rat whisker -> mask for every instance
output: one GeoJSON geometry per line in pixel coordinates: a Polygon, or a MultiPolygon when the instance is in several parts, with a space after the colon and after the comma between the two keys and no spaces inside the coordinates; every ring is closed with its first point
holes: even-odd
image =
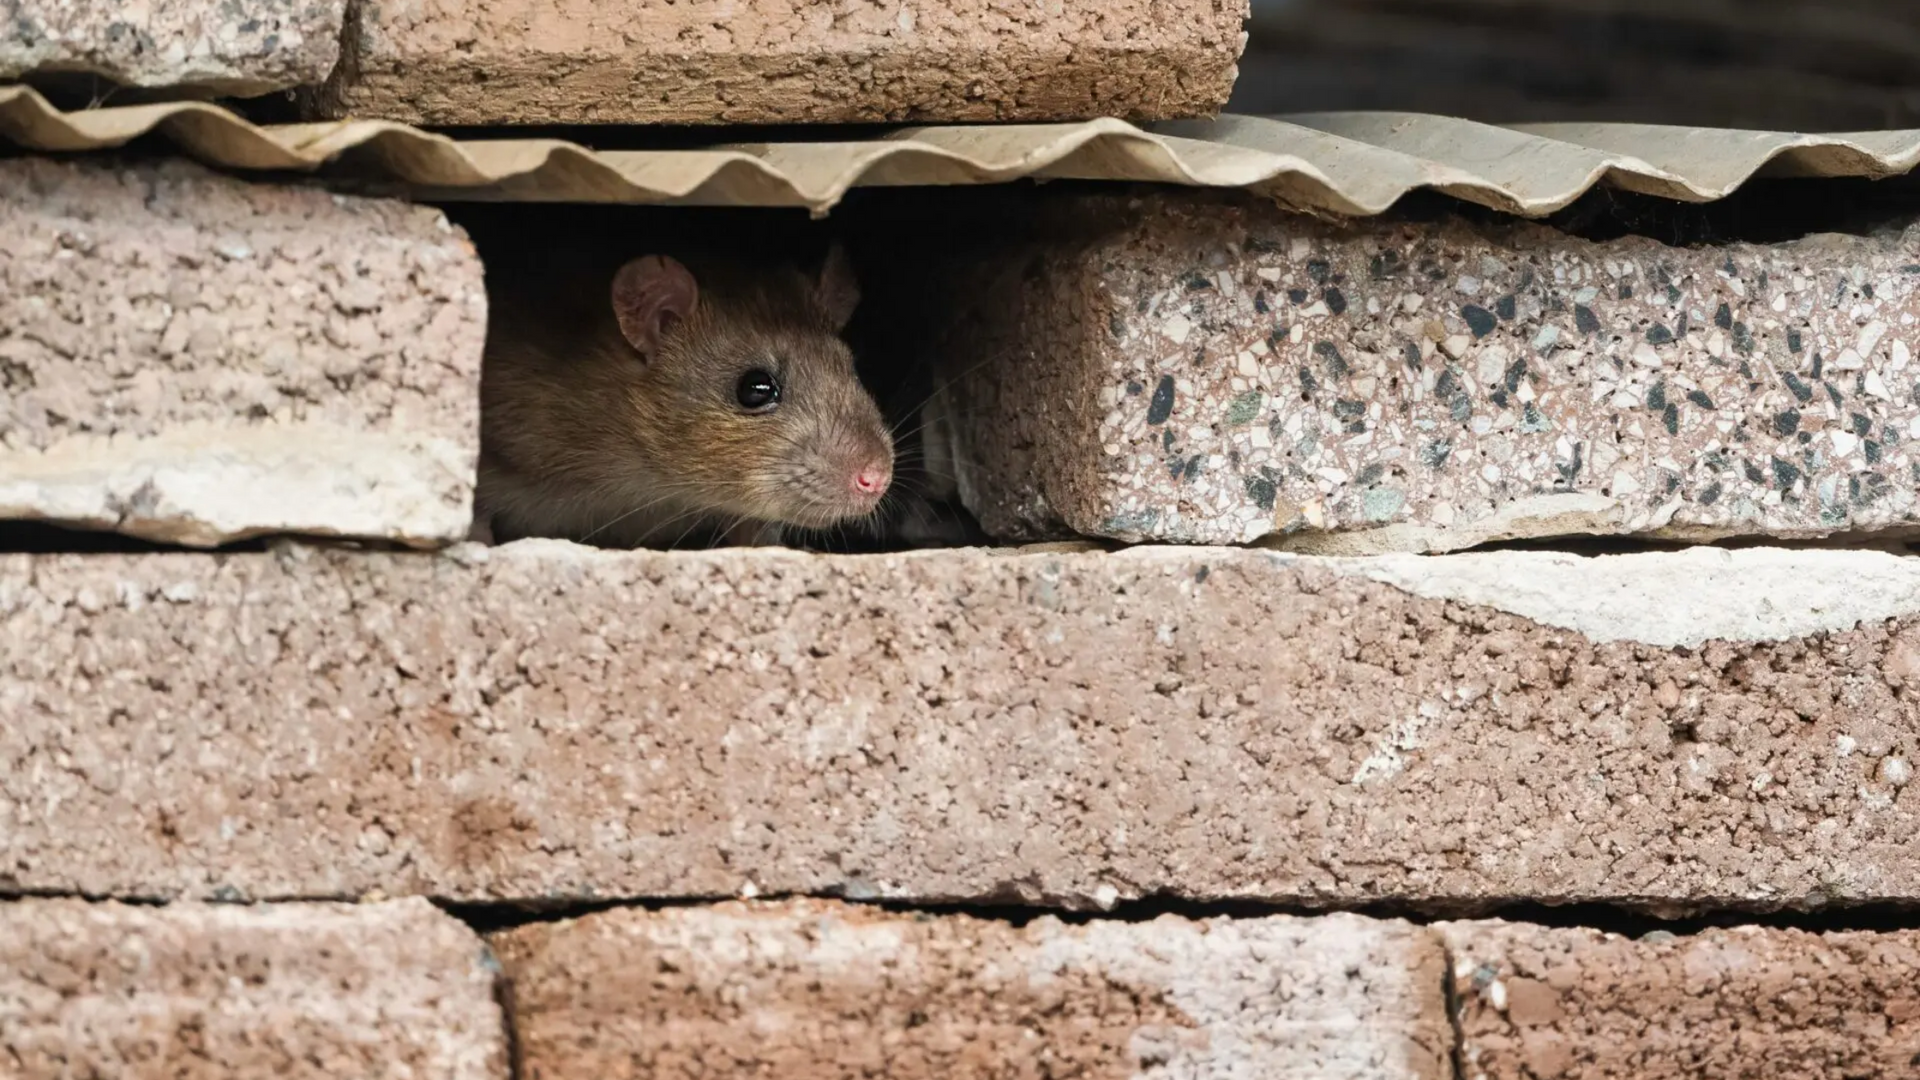
{"type": "Polygon", "coordinates": [[[933,388],[913,404],[906,407],[903,412],[908,415],[919,413],[937,396],[953,387],[988,365],[1008,358],[1023,349],[1019,347],[1009,347],[991,352],[969,364],[955,374],[937,370],[932,373],[933,388]]]}
{"type": "MultiPolygon", "coordinates": [[[[587,532],[581,539],[582,543],[590,542],[592,538],[654,507],[671,500],[673,496],[662,496],[640,506],[627,510],[606,523],[587,532]]],[[[696,506],[682,511],[659,522],[649,531],[649,535],[656,535],[667,527],[687,517],[697,517],[704,512],[696,506]]],[[[692,527],[697,527],[697,520],[692,527]]]]}

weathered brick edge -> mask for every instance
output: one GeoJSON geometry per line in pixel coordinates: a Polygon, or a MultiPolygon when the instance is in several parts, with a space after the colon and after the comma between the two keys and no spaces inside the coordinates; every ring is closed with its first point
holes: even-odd
{"type": "Polygon", "coordinates": [[[496,998],[497,967],[477,934],[419,898],[358,905],[295,903],[260,906],[177,904],[159,908],[77,900],[28,899],[0,902],[0,1074],[25,1080],[94,1076],[128,1080],[173,1080],[180,1077],[273,1077],[282,1080],[337,1080],[344,1077],[404,1076],[420,1080],[507,1080],[507,1028],[496,998]]]}
{"type": "Polygon", "coordinates": [[[0,558],[0,889],[147,897],[355,897],[375,890],[467,900],[558,900],[792,894],[1102,906],[1133,896],[1243,897],[1323,907],[1385,898],[1448,908],[1512,900],[1618,902],[1656,909],[1805,907],[1920,898],[1920,788],[1909,782],[1920,733],[1920,565],[1884,554],[1714,550],[1594,559],[1525,553],[1340,561],[1213,549],[1146,549],[1116,554],[937,553],[838,558],[783,551],[614,554],[551,542],[437,555],[334,552],[289,546],[271,554],[0,558]]]}
{"type": "Polygon", "coordinates": [[[339,536],[430,546],[462,539],[469,527],[478,448],[478,386],[487,312],[481,265],[470,243],[437,210],[302,187],[248,183],[181,161],[140,164],[17,158],[0,166],[0,415],[0,519],[41,519],[199,547],[270,532],[339,536]]]}

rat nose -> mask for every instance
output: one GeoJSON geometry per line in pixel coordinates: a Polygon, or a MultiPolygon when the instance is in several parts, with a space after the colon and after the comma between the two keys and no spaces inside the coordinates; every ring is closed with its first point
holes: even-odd
{"type": "Polygon", "coordinates": [[[852,479],[852,486],[855,492],[864,496],[877,496],[885,491],[891,479],[891,468],[886,462],[876,461],[867,464],[856,471],[852,479]]]}

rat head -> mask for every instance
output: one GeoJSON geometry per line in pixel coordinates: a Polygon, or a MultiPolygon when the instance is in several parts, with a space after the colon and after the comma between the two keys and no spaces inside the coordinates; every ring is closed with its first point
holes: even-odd
{"type": "Polygon", "coordinates": [[[857,377],[851,352],[840,336],[860,297],[844,252],[836,244],[817,275],[714,265],[697,276],[677,260],[655,254],[630,261],[617,272],[611,287],[612,312],[641,372],[628,395],[651,474],[679,498],[724,514],[816,529],[867,515],[875,509],[892,483],[893,440],[876,404],[857,377]]]}

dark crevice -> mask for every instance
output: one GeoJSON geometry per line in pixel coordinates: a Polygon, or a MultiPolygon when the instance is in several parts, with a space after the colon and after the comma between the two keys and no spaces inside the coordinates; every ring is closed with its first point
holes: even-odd
{"type": "MultiPolygon", "coordinates": [[[[0,521],[0,553],[41,555],[170,554],[228,555],[265,553],[281,542],[311,547],[432,556],[445,552],[413,548],[391,541],[283,534],[247,538],[212,547],[198,547],[147,540],[102,529],[73,528],[33,521],[0,521]]],[[[1764,548],[1816,551],[1879,551],[1906,556],[1920,556],[1920,541],[1910,530],[1880,534],[1849,534],[1828,538],[1784,539],[1761,536],[1695,542],[1634,536],[1560,536],[1496,541],[1435,555],[1519,551],[1560,553],[1580,557],[1672,553],[1701,548],[1739,549],[1764,548]]],[[[912,550],[987,550],[1016,553],[1029,546],[1071,545],[1089,554],[1111,554],[1138,548],[1187,549],[1198,559],[1210,552],[1271,549],[1268,543],[1189,545],[1174,543],[1127,544],[1102,538],[1071,536],[1044,541],[997,541],[985,535],[963,508],[941,505],[938,510],[953,517],[951,528],[966,532],[968,543],[909,546],[884,531],[839,530],[790,536],[787,546],[812,553],[847,556],[882,555],[912,550]]]]}
{"type": "Polygon", "coordinates": [[[1910,529],[1872,533],[1841,534],[1832,537],[1794,539],[1763,536],[1745,536],[1703,541],[1690,541],[1628,535],[1561,536],[1497,541],[1468,548],[1462,552],[1529,551],[1557,552],[1581,556],[1662,553],[1675,553],[1703,548],[1734,550],[1764,548],[1816,551],[1850,551],[1873,550],[1905,555],[1920,554],[1920,541],[1910,529]]]}
{"type": "MultiPolygon", "coordinates": [[[[1342,913],[1425,926],[1445,921],[1494,919],[1554,928],[1583,928],[1630,937],[1685,937],[1716,928],[1749,927],[1798,930],[1812,933],[1920,931],[1920,904],[1877,902],[1804,911],[1760,910],[1717,899],[1698,902],[1709,909],[1671,918],[1625,905],[1605,903],[1548,904],[1521,900],[1449,905],[1398,901],[1314,906],[1287,902],[1150,897],[1121,902],[1104,911],[1013,903],[883,900],[845,901],[897,914],[958,915],[1022,927],[1044,916],[1075,925],[1100,921],[1142,923],[1170,915],[1190,920],[1254,918],[1276,916],[1314,917],[1342,913]]],[[[706,906],[734,898],[710,897],[666,900],[602,900],[575,903],[551,902],[538,904],[438,902],[442,909],[482,934],[529,925],[566,921],[616,909],[662,910],[706,906]]],[[[758,897],[759,903],[804,898],[793,893],[758,897]]],[[[824,893],[811,895],[818,899],[845,899],[824,893]]]]}
{"type": "Polygon", "coordinates": [[[144,539],[105,529],[66,526],[38,521],[0,521],[0,554],[28,554],[43,555],[66,554],[96,555],[105,554],[178,554],[219,555],[267,552],[277,543],[290,542],[315,547],[345,548],[355,550],[405,553],[419,551],[393,541],[284,534],[265,535],[236,540],[211,547],[182,545],[144,539]]]}
{"type": "Polygon", "coordinates": [[[1466,1058],[1466,1038],[1462,1020],[1462,1005],[1454,973],[1456,959],[1447,941],[1442,937],[1439,944],[1444,960],[1440,977],[1442,998],[1452,1037],[1452,1043],[1448,1057],[1452,1080],[1467,1080],[1468,1074],[1466,1058]]]}
{"type": "Polygon", "coordinates": [[[483,942],[481,947],[484,962],[493,973],[493,997],[500,1012],[509,1080],[522,1080],[524,1072],[522,1050],[517,1025],[518,1013],[515,998],[515,982],[508,975],[489,945],[483,942]]]}
{"type": "MultiPolygon", "coordinates": [[[[1815,933],[1920,931],[1920,902],[1873,901],[1802,910],[1760,908],[1745,900],[1718,897],[1689,901],[1687,914],[1660,914],[1657,909],[1679,906],[1677,901],[1554,904],[1518,899],[1476,901],[1386,901],[1320,904],[1242,899],[1195,899],[1161,895],[1121,901],[1104,910],[1048,902],[850,899],[824,890],[816,893],[770,893],[752,898],[759,905],[806,899],[836,901],[901,915],[958,916],[1022,927],[1045,917],[1073,926],[1101,922],[1146,923],[1167,916],[1193,921],[1284,916],[1309,918],[1346,914],[1423,926],[1452,921],[1495,920],[1559,929],[1585,929],[1632,938],[1680,938],[1715,929],[1742,927],[1815,933]]],[[[427,897],[436,907],[483,936],[526,926],[568,921],[614,910],[660,911],[708,907],[742,898],[712,895],[664,898],[516,901],[474,901],[427,897]]],[[[181,898],[10,888],[0,885],[0,902],[36,899],[73,899],[157,908],[178,902],[181,898]]],[[[262,897],[195,897],[189,899],[244,905],[355,902],[349,895],[317,894],[262,897]]]]}
{"type": "Polygon", "coordinates": [[[286,111],[290,120],[335,116],[342,112],[345,88],[358,80],[360,75],[360,49],[364,24],[363,0],[346,0],[339,45],[339,56],[334,68],[325,82],[317,87],[301,87],[287,97],[286,111]]]}
{"type": "Polygon", "coordinates": [[[10,878],[0,875],[0,904],[31,900],[79,900],[91,903],[115,903],[130,907],[157,908],[164,907],[175,901],[164,897],[134,895],[98,894],[66,890],[48,889],[22,889],[10,878]]]}
{"type": "MultiPolygon", "coordinates": [[[[1779,244],[1827,232],[1867,237],[1911,220],[1920,210],[1920,176],[1911,175],[1877,180],[1857,178],[1753,178],[1725,197],[1706,203],[1690,203],[1602,185],[1591,188],[1569,205],[1541,219],[1540,223],[1580,239],[1602,243],[1636,236],[1678,249],[1733,244],[1779,244]]],[[[1433,221],[1452,216],[1493,228],[1516,221],[1511,214],[1424,189],[1409,193],[1389,212],[1388,220],[1433,221]]]]}
{"type": "Polygon", "coordinates": [[[149,541],[106,530],[69,527],[33,521],[0,521],[0,553],[59,554],[142,554],[187,553],[205,554],[265,551],[268,542],[263,538],[241,541],[211,549],[149,541]]]}
{"type": "MultiPolygon", "coordinates": [[[[1450,218],[1493,230],[1529,221],[1595,243],[1638,236],[1674,248],[1784,243],[1827,232],[1871,237],[1920,217],[1920,173],[1876,179],[1774,177],[1763,172],[1712,202],[1694,203],[1634,192],[1600,183],[1557,211],[1530,220],[1429,188],[1415,188],[1376,216],[1329,219],[1358,228],[1404,224],[1434,224],[1450,218]]],[[[1259,200],[1253,194],[1223,189],[1189,189],[1135,182],[1064,179],[949,188],[934,194],[919,188],[854,188],[832,213],[856,230],[870,218],[883,222],[910,221],[922,227],[928,241],[963,242],[986,221],[1011,234],[1018,234],[1006,217],[1034,214],[1054,200],[1069,200],[1090,195],[1142,196],[1156,194],[1191,199],[1259,200]]]]}
{"type": "Polygon", "coordinates": [[[485,902],[434,900],[436,906],[480,934],[490,934],[525,926],[567,921],[606,911],[624,908],[659,910],[708,906],[730,898],[714,897],[695,898],[530,902],[485,902]]]}

